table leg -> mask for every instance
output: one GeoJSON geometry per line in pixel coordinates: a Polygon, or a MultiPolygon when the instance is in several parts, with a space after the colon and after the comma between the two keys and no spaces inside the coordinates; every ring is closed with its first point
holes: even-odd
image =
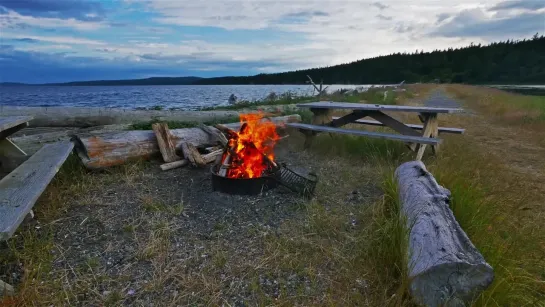
{"type": "MultiPolygon", "coordinates": [[[[436,138],[439,136],[438,125],[438,121],[436,117],[435,122],[435,123],[433,126],[433,131],[431,135],[431,137],[436,138]]],[[[440,144],[435,144],[437,145],[431,145],[432,151],[433,154],[436,155],[438,153],[440,144]]]]}
{"type": "MultiPolygon", "coordinates": [[[[437,133],[438,128],[437,119],[437,114],[433,113],[425,113],[427,114],[423,114],[424,120],[424,125],[422,135],[422,137],[432,137],[433,133],[437,133]]],[[[420,144],[416,147],[418,147],[418,151],[417,153],[416,160],[421,160],[422,158],[427,145],[425,144],[420,144]]]]}
{"type": "MultiPolygon", "coordinates": [[[[396,119],[380,111],[373,111],[369,112],[369,116],[380,122],[386,126],[401,134],[411,136],[421,136],[421,134],[412,128],[409,127],[403,123],[396,119]]],[[[416,151],[417,144],[413,143],[407,143],[407,145],[412,151],[416,151]]]]}
{"type": "MultiPolygon", "coordinates": [[[[330,123],[331,121],[332,110],[330,109],[312,108],[310,110],[313,114],[312,124],[317,125],[322,125],[330,123]]],[[[307,131],[303,133],[305,133],[305,137],[304,148],[307,149],[310,147],[317,133],[309,131],[307,131]]]]}
{"type": "Polygon", "coordinates": [[[10,172],[18,166],[28,158],[25,152],[21,149],[9,139],[0,139],[0,166],[2,170],[10,172]]]}

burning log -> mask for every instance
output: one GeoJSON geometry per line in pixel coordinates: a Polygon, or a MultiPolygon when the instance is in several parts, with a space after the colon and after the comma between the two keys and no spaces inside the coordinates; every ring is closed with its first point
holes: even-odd
{"type": "MultiPolygon", "coordinates": [[[[154,133],[151,131],[135,130],[137,131],[126,131],[112,132],[89,136],[90,135],[83,136],[77,135],[73,137],[76,152],[79,156],[86,167],[90,169],[99,169],[122,164],[128,161],[138,159],[147,159],[160,153],[159,147],[154,133]]],[[[198,128],[171,129],[172,140],[177,150],[183,142],[188,142],[195,146],[208,146],[220,143],[217,138],[198,128]]],[[[284,123],[295,122],[300,122],[302,118],[298,115],[288,115],[290,116],[274,117],[267,119],[263,119],[262,122],[270,122],[280,125],[284,123]]],[[[224,126],[234,129],[238,129],[241,123],[224,124],[224,126]]],[[[214,130],[213,127],[207,127],[214,130]]]]}
{"type": "Polygon", "coordinates": [[[156,136],[159,148],[164,161],[168,163],[168,162],[172,162],[182,159],[176,155],[176,151],[169,128],[167,123],[156,123],[151,126],[156,136]]]}
{"type": "Polygon", "coordinates": [[[456,306],[471,302],[477,295],[491,284],[494,278],[493,270],[469,239],[456,220],[453,213],[449,207],[450,192],[438,184],[434,178],[420,161],[406,162],[398,167],[395,173],[399,185],[399,195],[403,213],[407,218],[407,226],[409,230],[409,270],[410,292],[419,304],[427,306],[456,306]]]}
{"type": "Polygon", "coordinates": [[[267,171],[279,168],[273,160],[273,148],[279,137],[276,131],[276,125],[268,121],[261,121],[263,114],[241,114],[241,120],[243,123],[240,128],[239,132],[220,124],[214,127],[226,134],[229,142],[222,159],[222,164],[218,172],[219,176],[232,178],[253,178],[260,177],[267,171]]]}

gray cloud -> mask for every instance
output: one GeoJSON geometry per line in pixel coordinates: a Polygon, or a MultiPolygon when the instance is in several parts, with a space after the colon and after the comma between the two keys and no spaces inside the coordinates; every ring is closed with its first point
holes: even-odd
{"type": "Polygon", "coordinates": [[[478,8],[473,10],[464,10],[458,14],[448,22],[440,26],[430,34],[434,36],[455,37],[503,37],[507,35],[515,36],[530,35],[537,32],[541,32],[545,31],[545,13],[524,13],[514,16],[502,18],[489,18],[478,8]]]}
{"type": "Polygon", "coordinates": [[[388,5],[383,4],[379,2],[375,2],[371,4],[371,5],[376,7],[381,10],[383,10],[389,7],[388,6],[388,5]]]}
{"type": "Polygon", "coordinates": [[[318,11],[306,11],[288,14],[284,15],[286,17],[296,17],[301,18],[317,16],[328,16],[330,15],[326,12],[316,10],[318,11]]]}
{"type": "Polygon", "coordinates": [[[490,11],[495,11],[506,10],[517,9],[534,10],[538,10],[544,8],[545,8],[545,1],[533,0],[520,0],[516,1],[506,1],[499,3],[490,9],[490,11]]]}
{"type": "Polygon", "coordinates": [[[436,23],[438,24],[447,19],[451,16],[450,14],[446,13],[442,13],[438,15],[437,14],[437,19],[436,23]]]}
{"type": "Polygon", "coordinates": [[[18,39],[14,39],[14,41],[29,43],[37,43],[41,41],[35,39],[29,38],[20,38],[18,39]]]}
{"type": "Polygon", "coordinates": [[[377,14],[379,15],[376,15],[376,17],[382,20],[386,20],[388,21],[392,20],[392,17],[390,16],[386,16],[381,14],[377,14]]]}
{"type": "Polygon", "coordinates": [[[396,24],[394,28],[394,31],[400,33],[405,33],[412,32],[415,28],[411,25],[407,25],[401,22],[400,22],[396,24]]]}

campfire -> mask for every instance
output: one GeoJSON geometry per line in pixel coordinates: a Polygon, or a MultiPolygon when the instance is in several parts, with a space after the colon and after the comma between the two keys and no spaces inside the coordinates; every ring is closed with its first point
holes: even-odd
{"type": "Polygon", "coordinates": [[[227,141],[219,163],[212,167],[213,189],[219,191],[232,194],[254,195],[275,187],[279,184],[285,186],[294,191],[304,194],[312,194],[316,181],[316,176],[302,176],[282,165],[275,162],[274,147],[281,138],[278,134],[276,124],[266,118],[263,113],[240,114],[240,121],[241,125],[238,132],[223,125],[214,126],[226,135],[227,141]]]}
{"type": "Polygon", "coordinates": [[[263,113],[240,114],[241,127],[239,132],[220,126],[221,130],[227,133],[229,142],[222,157],[221,164],[222,166],[220,172],[222,176],[230,178],[255,178],[260,177],[265,173],[269,173],[278,167],[274,161],[274,154],[273,150],[276,143],[279,139],[276,129],[276,125],[270,121],[263,120],[263,113]]]}

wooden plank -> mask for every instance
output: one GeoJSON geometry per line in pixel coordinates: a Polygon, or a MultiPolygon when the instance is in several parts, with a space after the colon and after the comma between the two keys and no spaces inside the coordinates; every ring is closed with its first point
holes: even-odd
{"type": "Polygon", "coordinates": [[[401,112],[433,113],[460,113],[465,110],[458,108],[434,107],[412,106],[386,105],[370,104],[366,104],[343,102],[320,101],[318,102],[314,102],[301,104],[297,104],[297,107],[304,108],[327,109],[348,109],[353,110],[376,111],[401,112]]]}
{"type": "MultiPolygon", "coordinates": [[[[385,125],[397,132],[404,135],[417,136],[421,136],[418,132],[402,123],[396,119],[382,112],[378,111],[368,111],[370,116],[375,119],[381,122],[385,125]]],[[[408,143],[407,145],[410,150],[415,151],[417,144],[413,143],[408,143]]]]}
{"type": "MultiPolygon", "coordinates": [[[[460,128],[442,127],[438,127],[438,132],[441,133],[463,134],[464,134],[465,130],[465,129],[460,128]]],[[[384,126],[384,124],[378,121],[372,120],[365,120],[361,119],[353,122],[354,123],[367,125],[374,126],[384,126]]],[[[416,130],[422,130],[424,125],[407,124],[405,124],[406,126],[416,130]]],[[[332,117],[333,120],[340,118],[341,117],[332,117]]]]}
{"type": "MultiPolygon", "coordinates": [[[[424,128],[422,133],[422,137],[425,138],[432,138],[432,133],[436,130],[437,124],[437,115],[435,114],[424,114],[425,119],[424,128]]],[[[422,158],[427,145],[428,144],[422,143],[421,143],[418,148],[417,157],[416,155],[416,160],[420,161],[422,158]]],[[[431,144],[429,145],[433,145],[435,144],[431,144]]]]}
{"type": "Polygon", "coordinates": [[[73,147],[73,143],[69,142],[59,142],[52,144],[47,144],[35,154],[0,181],[0,240],[5,240],[12,236],[15,231],[24,218],[30,211],[34,204],[58,171],[60,167],[68,157],[73,147]]]}
{"type": "Polygon", "coordinates": [[[417,136],[421,135],[413,129],[407,126],[401,122],[394,118],[384,113],[377,111],[371,111],[370,113],[369,111],[369,116],[379,121],[393,130],[405,135],[417,136]]]}
{"type": "Polygon", "coordinates": [[[287,126],[293,128],[322,132],[327,132],[345,134],[360,136],[365,136],[375,138],[397,140],[406,142],[410,142],[426,144],[437,144],[441,142],[441,140],[436,138],[428,138],[412,136],[407,136],[403,135],[374,132],[360,130],[356,130],[337,128],[325,126],[319,126],[306,124],[294,123],[288,123],[287,126]]]}
{"type": "Polygon", "coordinates": [[[159,149],[163,158],[164,162],[173,162],[182,159],[176,155],[176,148],[174,143],[172,134],[171,134],[167,123],[155,123],[152,125],[152,129],[154,132],[158,143],[159,149]]]}
{"type": "Polygon", "coordinates": [[[10,116],[8,117],[0,117],[0,131],[3,131],[20,125],[28,122],[34,118],[31,116],[10,116]]]}
{"type": "Polygon", "coordinates": [[[342,117],[336,117],[331,119],[334,119],[330,122],[329,126],[334,127],[340,127],[353,122],[357,120],[367,116],[370,112],[359,111],[355,111],[342,117]]]}

